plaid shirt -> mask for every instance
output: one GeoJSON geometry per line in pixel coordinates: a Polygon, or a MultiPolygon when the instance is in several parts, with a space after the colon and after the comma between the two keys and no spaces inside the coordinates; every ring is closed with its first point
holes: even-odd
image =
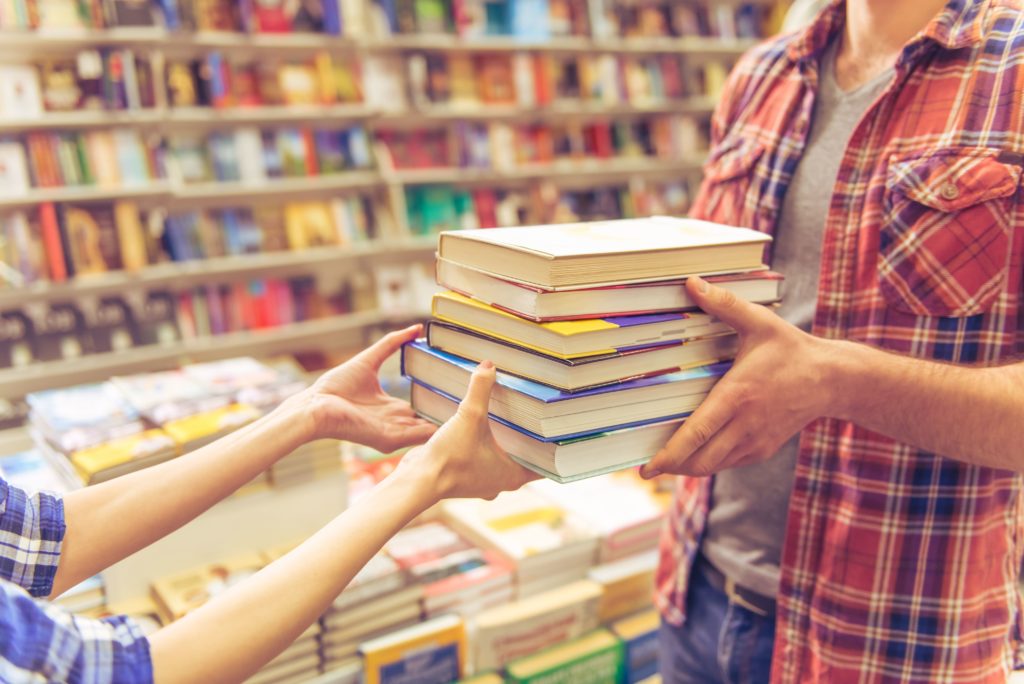
{"type": "Polygon", "coordinates": [[[51,604],[31,598],[45,596],[51,592],[65,530],[63,503],[58,497],[44,493],[29,495],[0,479],[0,682],[150,682],[153,678],[148,642],[137,625],[127,617],[91,620],[71,615],[51,604]]]}
{"type": "MultiPolygon", "coordinates": [[[[814,333],[827,338],[846,338],[911,356],[959,364],[995,365],[1023,352],[1024,213],[1019,186],[1024,148],[1024,5],[1018,0],[952,0],[899,54],[894,81],[864,115],[846,146],[826,223],[814,333]]],[[[1022,480],[1017,474],[950,461],[839,420],[818,420],[802,432],[783,553],[772,678],[774,682],[1005,682],[1019,638],[1020,602],[1016,587],[1021,554],[1022,480]]],[[[845,4],[835,0],[808,29],[754,48],[735,68],[713,120],[713,143],[693,216],[773,233],[787,186],[803,152],[815,96],[819,55],[844,26],[845,4]]],[[[666,621],[682,624],[688,579],[707,519],[712,479],[681,479],[662,541],[657,600],[666,621]]]]}

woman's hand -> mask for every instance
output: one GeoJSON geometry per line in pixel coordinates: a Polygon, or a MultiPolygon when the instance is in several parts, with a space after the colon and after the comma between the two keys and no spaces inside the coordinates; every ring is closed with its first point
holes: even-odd
{"type": "Polygon", "coordinates": [[[514,462],[495,441],[488,422],[488,406],[496,375],[494,364],[484,360],[473,373],[466,396],[460,404],[457,413],[441,427],[425,445],[411,450],[402,460],[394,475],[399,478],[407,475],[424,478],[429,483],[437,500],[448,498],[477,498],[492,499],[503,491],[516,489],[540,476],[514,462]]]}
{"type": "Polygon", "coordinates": [[[413,340],[420,334],[422,325],[415,325],[402,330],[389,333],[376,343],[348,361],[325,373],[303,394],[304,409],[309,411],[313,420],[314,438],[343,439],[365,445],[387,454],[404,447],[424,443],[437,429],[431,422],[417,418],[408,403],[387,394],[382,390],[378,377],[380,365],[406,343],[413,340]]]}

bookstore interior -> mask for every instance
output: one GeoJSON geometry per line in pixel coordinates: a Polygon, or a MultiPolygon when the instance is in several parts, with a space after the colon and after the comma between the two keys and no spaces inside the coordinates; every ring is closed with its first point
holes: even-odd
{"type": "MultiPolygon", "coordinates": [[[[544,477],[493,500],[456,499],[434,507],[392,538],[318,620],[249,682],[658,682],[653,594],[657,542],[672,480],[642,480],[634,467],[651,456],[728,368],[737,337],[719,321],[694,309],[679,281],[690,273],[715,273],[716,282],[757,304],[777,301],[782,277],[761,267],[765,236],[741,228],[718,238],[714,248],[692,248],[704,238],[679,222],[700,182],[713,108],[730,68],[745,50],[779,30],[789,2],[765,0],[0,0],[0,474],[18,488],[68,493],[163,463],[246,426],[389,331],[422,322],[424,332],[381,368],[381,386],[436,423],[452,416],[478,362],[488,358],[499,368],[490,411],[494,438],[514,459],[544,477]],[[639,260],[601,258],[616,240],[654,244],[663,232],[678,233],[678,249],[639,260]]],[[[392,473],[402,455],[322,438],[294,451],[196,520],[62,594],[54,603],[84,617],[130,614],[149,634],[199,608],[219,591],[287,553],[392,473]]]]}

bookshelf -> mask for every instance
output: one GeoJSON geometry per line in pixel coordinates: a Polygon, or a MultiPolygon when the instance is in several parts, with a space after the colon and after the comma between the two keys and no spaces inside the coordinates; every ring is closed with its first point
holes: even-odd
{"type": "MultiPolygon", "coordinates": [[[[50,136],[101,136],[116,130],[136,135],[152,170],[145,181],[29,188],[0,196],[0,219],[19,212],[32,218],[45,205],[93,210],[117,203],[135,205],[146,225],[184,215],[217,215],[290,205],[353,201],[365,203],[371,234],[346,244],[180,261],[176,257],[129,272],[117,270],[50,283],[44,278],[20,287],[0,288],[0,312],[117,295],[129,291],[180,290],[249,279],[310,274],[320,286],[340,274],[365,279],[386,263],[430,263],[434,232],[439,228],[590,217],[661,210],[680,211],[699,180],[709,119],[727,67],[758,40],[748,26],[751,15],[763,23],[776,0],[650,0],[645,4],[664,6],[665,26],[656,30],[630,14],[646,3],[604,0],[576,4],[592,14],[598,7],[625,8],[614,29],[589,14],[582,24],[552,26],[546,35],[522,34],[509,25],[483,36],[479,27],[423,26],[424,16],[400,26],[381,0],[325,0],[340,9],[341,29],[333,33],[213,30],[199,17],[194,28],[168,27],[163,13],[154,9],[152,26],[10,28],[0,24],[0,86],[6,65],[33,65],[42,99],[47,97],[46,64],[79,59],[82,54],[119,55],[150,75],[149,92],[104,108],[43,106],[28,112],[0,108],[0,143],[50,136]],[[315,173],[233,178],[196,178],[183,173],[182,141],[197,140],[210,167],[219,163],[212,150],[215,139],[237,136],[242,129],[262,138],[330,130],[343,137],[358,129],[368,142],[361,162],[352,163],[353,147],[343,168],[319,168],[315,173]],[[324,59],[339,81],[329,98],[283,93],[253,104],[236,93],[241,76],[267,68],[319,68],[324,59]],[[195,102],[181,101],[171,78],[175,64],[211,68],[214,58],[231,70],[233,94],[219,102],[207,92],[195,102]],[[437,188],[462,205],[455,225],[415,214],[437,188]],[[439,149],[403,159],[403,147],[424,131],[434,131],[439,149]],[[548,80],[549,93],[525,93],[522,77],[525,63],[548,80]],[[484,146],[514,150],[480,164],[465,157],[484,146]],[[460,92],[455,71],[469,64],[474,96],[460,92]],[[359,92],[345,94],[337,69],[349,70],[359,92]],[[538,145],[555,151],[531,156],[520,152],[538,145]],[[595,152],[592,138],[603,136],[606,149],[595,152]],[[445,83],[436,91],[439,63],[445,83]]],[[[136,371],[160,367],[181,356],[243,354],[292,345],[291,351],[337,347],[337,338],[314,331],[334,325],[345,331],[375,327],[388,318],[362,297],[357,312],[289,323],[273,330],[240,331],[148,349],[0,369],[0,395],[13,396],[119,370],[123,362],[136,371]]],[[[211,82],[196,80],[193,86],[210,92],[211,82]]],[[[238,159],[241,171],[254,159],[238,159]]]]}
{"type": "Polygon", "coordinates": [[[326,340],[334,349],[364,345],[365,330],[402,324],[427,317],[428,311],[416,311],[387,313],[379,311],[365,311],[294,323],[271,329],[239,332],[183,341],[164,345],[147,345],[124,351],[93,354],[75,359],[36,363],[22,368],[0,369],[0,399],[16,398],[28,393],[45,389],[101,381],[116,375],[176,368],[184,358],[194,361],[210,361],[242,355],[269,356],[317,346],[326,340]]]}

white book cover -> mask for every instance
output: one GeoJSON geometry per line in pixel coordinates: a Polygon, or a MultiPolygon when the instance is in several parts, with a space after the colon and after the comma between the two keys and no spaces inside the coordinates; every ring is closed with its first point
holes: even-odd
{"type": "Polygon", "coordinates": [[[41,116],[43,111],[39,74],[34,65],[0,65],[0,113],[3,117],[12,119],[19,118],[29,119],[41,116]]]}
{"type": "Polygon", "coordinates": [[[24,147],[21,142],[13,141],[0,142],[0,196],[21,196],[26,194],[30,187],[30,179],[25,151],[24,147]]]}
{"type": "Polygon", "coordinates": [[[699,220],[664,217],[550,225],[521,228],[498,228],[469,231],[443,232],[439,241],[442,258],[446,239],[470,240],[493,244],[552,258],[609,255],[694,248],[712,246],[770,242],[770,237],[754,230],[727,226],[699,220]]]}

